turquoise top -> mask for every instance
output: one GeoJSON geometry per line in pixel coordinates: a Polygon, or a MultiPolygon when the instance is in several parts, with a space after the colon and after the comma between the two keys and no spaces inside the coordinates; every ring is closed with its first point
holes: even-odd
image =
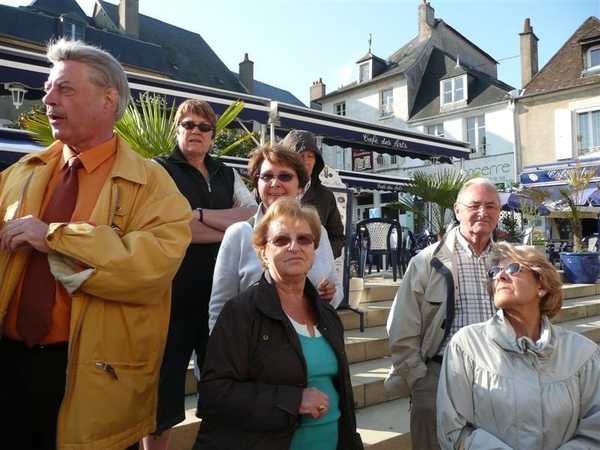
{"type": "Polygon", "coordinates": [[[336,450],[338,441],[338,420],[341,414],[339,407],[339,395],[334,385],[334,380],[338,375],[338,363],[334,352],[329,343],[323,336],[313,337],[298,334],[308,371],[308,387],[315,387],[329,396],[329,408],[325,416],[314,420],[309,415],[302,415],[302,424],[294,434],[290,450],[336,450]]]}

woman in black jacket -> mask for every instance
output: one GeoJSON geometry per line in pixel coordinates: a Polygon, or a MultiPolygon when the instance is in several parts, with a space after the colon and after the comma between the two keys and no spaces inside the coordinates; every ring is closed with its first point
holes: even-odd
{"type": "Polygon", "coordinates": [[[198,414],[203,420],[193,449],[301,449],[308,448],[353,450],[364,448],[356,429],[354,404],[347,360],[344,351],[343,326],[334,309],[320,299],[316,290],[307,277],[320,236],[320,220],[313,208],[300,206],[296,200],[284,196],[273,204],[255,229],[253,245],[266,270],[259,282],[228,302],[221,313],[210,338],[201,380],[198,386],[200,400],[198,414]]]}

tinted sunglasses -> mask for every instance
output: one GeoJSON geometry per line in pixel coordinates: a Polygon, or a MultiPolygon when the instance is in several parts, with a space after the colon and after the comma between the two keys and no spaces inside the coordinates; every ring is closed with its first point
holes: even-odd
{"type": "Polygon", "coordinates": [[[180,123],[180,124],[184,129],[188,130],[192,130],[197,127],[202,132],[206,132],[213,131],[214,128],[209,124],[207,123],[202,123],[196,124],[195,122],[191,121],[185,121],[180,123]]]}
{"type": "Polygon", "coordinates": [[[494,279],[504,270],[508,275],[512,276],[520,272],[523,268],[526,269],[532,270],[537,277],[539,275],[534,271],[530,268],[526,266],[519,263],[513,262],[515,263],[510,263],[503,267],[499,266],[494,266],[489,269],[487,273],[489,279],[494,279]]]}
{"type": "Polygon", "coordinates": [[[294,174],[288,173],[282,173],[278,175],[267,173],[265,174],[261,174],[260,173],[259,178],[266,182],[270,182],[274,179],[277,179],[284,183],[286,183],[292,181],[295,176],[294,174]]]}
{"type": "Polygon", "coordinates": [[[271,243],[277,247],[282,247],[289,246],[293,240],[299,245],[304,246],[313,245],[316,239],[312,234],[300,234],[295,237],[293,237],[286,235],[277,235],[272,239],[266,241],[271,243]]]}

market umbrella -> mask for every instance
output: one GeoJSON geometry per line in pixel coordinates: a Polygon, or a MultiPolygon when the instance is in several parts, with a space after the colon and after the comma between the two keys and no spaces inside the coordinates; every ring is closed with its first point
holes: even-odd
{"type": "MultiPolygon", "coordinates": [[[[536,206],[537,210],[537,214],[544,216],[550,215],[550,210],[543,204],[526,197],[520,194],[512,192],[511,193],[499,192],[500,198],[500,203],[503,211],[512,211],[519,212],[524,204],[530,204],[536,206]]],[[[598,197],[599,206],[600,204],[600,194],[598,197]]]]}

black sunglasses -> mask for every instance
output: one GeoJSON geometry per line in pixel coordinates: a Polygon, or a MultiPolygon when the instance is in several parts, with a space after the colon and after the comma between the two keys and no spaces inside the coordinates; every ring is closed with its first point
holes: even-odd
{"type": "Polygon", "coordinates": [[[495,279],[500,273],[503,269],[508,275],[512,276],[520,272],[523,268],[531,270],[537,276],[538,276],[537,272],[530,268],[522,264],[514,262],[515,263],[510,263],[503,267],[499,266],[494,266],[489,269],[487,273],[489,279],[495,279]]]}
{"type": "Polygon", "coordinates": [[[267,173],[265,174],[261,174],[260,173],[259,178],[266,182],[270,182],[274,179],[277,179],[285,183],[292,181],[292,180],[295,176],[294,174],[288,173],[282,173],[278,175],[267,173]]]}
{"type": "Polygon", "coordinates": [[[272,239],[266,241],[271,243],[277,247],[282,247],[289,246],[294,239],[298,244],[302,246],[307,246],[315,243],[316,238],[311,234],[300,234],[295,237],[293,237],[286,235],[277,235],[272,239]]]}
{"type": "Polygon", "coordinates": [[[185,121],[180,123],[180,124],[184,129],[188,130],[192,130],[197,127],[202,132],[206,132],[213,131],[214,128],[209,124],[208,123],[204,123],[196,124],[195,122],[191,121],[185,121]]]}

